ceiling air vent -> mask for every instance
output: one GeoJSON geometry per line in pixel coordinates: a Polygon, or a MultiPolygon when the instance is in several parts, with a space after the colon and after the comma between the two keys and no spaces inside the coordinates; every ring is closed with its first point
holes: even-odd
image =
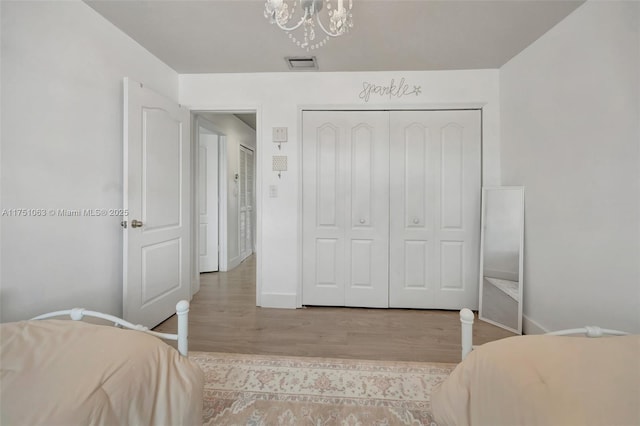
{"type": "Polygon", "coordinates": [[[310,57],[286,57],[285,59],[287,63],[290,70],[303,71],[307,71],[318,70],[317,62],[315,55],[310,57]]]}

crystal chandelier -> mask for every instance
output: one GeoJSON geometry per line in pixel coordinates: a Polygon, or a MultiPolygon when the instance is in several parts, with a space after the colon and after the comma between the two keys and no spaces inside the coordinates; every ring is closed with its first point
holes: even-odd
{"type": "Polygon", "coordinates": [[[298,46],[309,51],[324,46],[330,37],[337,37],[346,33],[353,27],[352,16],[352,0],[348,0],[348,8],[344,6],[345,0],[337,0],[337,7],[332,5],[332,0],[266,0],[264,15],[271,23],[275,23],[279,28],[289,33],[289,38],[298,46]],[[329,28],[325,27],[319,14],[325,4],[328,14],[329,28]],[[301,27],[303,28],[303,37],[295,37],[292,32],[301,27]],[[324,34],[321,40],[317,40],[317,26],[321,29],[324,34]],[[297,15],[302,15],[298,21],[294,19],[297,7],[303,11],[297,15]],[[292,21],[291,26],[287,26],[292,21]]]}

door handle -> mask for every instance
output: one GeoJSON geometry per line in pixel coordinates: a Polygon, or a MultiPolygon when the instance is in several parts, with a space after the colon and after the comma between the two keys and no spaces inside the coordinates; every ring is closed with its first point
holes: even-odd
{"type": "Polygon", "coordinates": [[[134,228],[142,227],[143,225],[142,221],[139,221],[134,219],[134,220],[131,221],[131,227],[134,228]]]}

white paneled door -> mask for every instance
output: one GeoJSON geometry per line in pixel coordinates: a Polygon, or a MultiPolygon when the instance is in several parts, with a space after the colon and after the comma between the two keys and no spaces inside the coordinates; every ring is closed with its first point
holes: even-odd
{"type": "Polygon", "coordinates": [[[481,153],[480,111],[304,111],[303,120],[303,305],[317,305],[454,309],[477,306],[481,153]]]}
{"type": "Polygon", "coordinates": [[[199,272],[209,272],[218,271],[219,267],[218,244],[219,246],[218,223],[218,166],[219,136],[201,127],[199,131],[199,254],[199,272]]]}
{"type": "Polygon", "coordinates": [[[239,155],[239,197],[239,250],[242,261],[253,253],[253,242],[254,184],[254,151],[241,145],[239,155]]]}
{"type": "Polygon", "coordinates": [[[384,112],[344,112],[304,111],[303,119],[303,304],[318,305],[388,307],[389,206],[388,114],[384,112]]]}
{"type": "Polygon", "coordinates": [[[478,308],[479,239],[480,235],[481,139],[480,112],[475,110],[463,111],[395,111],[390,113],[391,208],[390,235],[390,307],[447,309],[478,308]]]}
{"type": "Polygon", "coordinates": [[[190,162],[189,111],[175,103],[131,80],[125,78],[124,87],[124,206],[128,211],[127,225],[124,229],[123,290],[123,317],[133,323],[153,327],[172,315],[179,300],[190,299],[190,217],[189,213],[190,191],[190,162]]]}

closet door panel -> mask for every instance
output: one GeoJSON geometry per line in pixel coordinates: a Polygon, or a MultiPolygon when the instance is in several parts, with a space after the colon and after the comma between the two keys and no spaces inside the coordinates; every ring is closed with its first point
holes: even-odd
{"type": "Polygon", "coordinates": [[[440,175],[437,198],[441,202],[436,219],[438,231],[440,271],[437,282],[438,286],[436,294],[437,306],[442,309],[458,309],[462,307],[478,308],[480,225],[481,195],[481,120],[479,111],[442,111],[442,116],[450,115],[441,121],[439,127],[440,175]]]}
{"type": "Polygon", "coordinates": [[[464,256],[465,246],[464,241],[441,241],[440,248],[440,270],[441,274],[440,285],[441,289],[446,290],[464,290],[464,256]]]}
{"type": "Polygon", "coordinates": [[[403,259],[404,284],[407,289],[427,290],[428,276],[430,270],[429,265],[429,252],[428,241],[415,241],[409,240],[404,242],[404,248],[403,255],[399,257],[403,259]]]}
{"type": "Polygon", "coordinates": [[[388,307],[388,112],[352,112],[304,111],[303,116],[303,290],[303,304],[316,305],[388,307]]]}
{"type": "Polygon", "coordinates": [[[337,288],[339,285],[338,281],[339,273],[337,266],[339,258],[339,240],[335,238],[318,238],[315,242],[316,263],[317,267],[315,277],[315,282],[317,286],[329,288],[337,288]]]}
{"type": "Polygon", "coordinates": [[[303,132],[303,184],[303,304],[344,306],[345,276],[344,269],[341,264],[345,255],[344,219],[346,210],[344,200],[344,185],[340,165],[343,160],[343,153],[340,147],[342,141],[340,128],[330,120],[316,114],[305,114],[303,132]]]}
{"type": "Polygon", "coordinates": [[[431,222],[431,216],[428,208],[429,200],[435,194],[431,187],[433,179],[428,175],[431,169],[430,160],[433,154],[429,152],[430,129],[419,123],[412,123],[404,129],[403,140],[398,142],[403,144],[403,158],[394,158],[394,173],[400,173],[404,179],[400,183],[402,187],[394,186],[394,191],[402,190],[402,194],[393,194],[401,197],[404,202],[404,223],[405,229],[425,230],[425,226],[431,222]]]}
{"type": "Polygon", "coordinates": [[[390,204],[390,307],[452,309],[477,305],[477,277],[480,205],[480,111],[399,111],[390,113],[390,171],[391,181],[390,204]]]}
{"type": "Polygon", "coordinates": [[[338,226],[336,219],[338,216],[338,183],[339,177],[338,173],[340,157],[338,150],[338,129],[327,123],[317,130],[317,139],[316,174],[313,179],[316,183],[317,195],[317,226],[322,227],[334,227],[338,226]]]}
{"type": "Polygon", "coordinates": [[[349,226],[345,229],[348,243],[346,253],[348,272],[345,296],[345,305],[357,307],[388,307],[388,269],[389,173],[388,156],[389,152],[388,131],[388,112],[347,112],[350,121],[344,125],[348,136],[346,176],[347,176],[347,191],[346,196],[349,212],[349,226]]]}
{"type": "Polygon", "coordinates": [[[440,147],[441,157],[440,177],[441,197],[440,203],[441,209],[441,221],[442,229],[461,229],[463,222],[463,199],[465,195],[463,190],[464,178],[464,164],[463,137],[462,130],[459,125],[452,123],[441,129],[440,147]]]}
{"type": "Polygon", "coordinates": [[[426,306],[426,302],[434,299],[436,266],[434,256],[438,247],[434,245],[434,223],[433,200],[436,194],[436,175],[438,157],[432,139],[438,135],[431,122],[425,119],[425,112],[391,112],[390,171],[391,180],[390,205],[390,307],[422,308],[426,306]]]}

